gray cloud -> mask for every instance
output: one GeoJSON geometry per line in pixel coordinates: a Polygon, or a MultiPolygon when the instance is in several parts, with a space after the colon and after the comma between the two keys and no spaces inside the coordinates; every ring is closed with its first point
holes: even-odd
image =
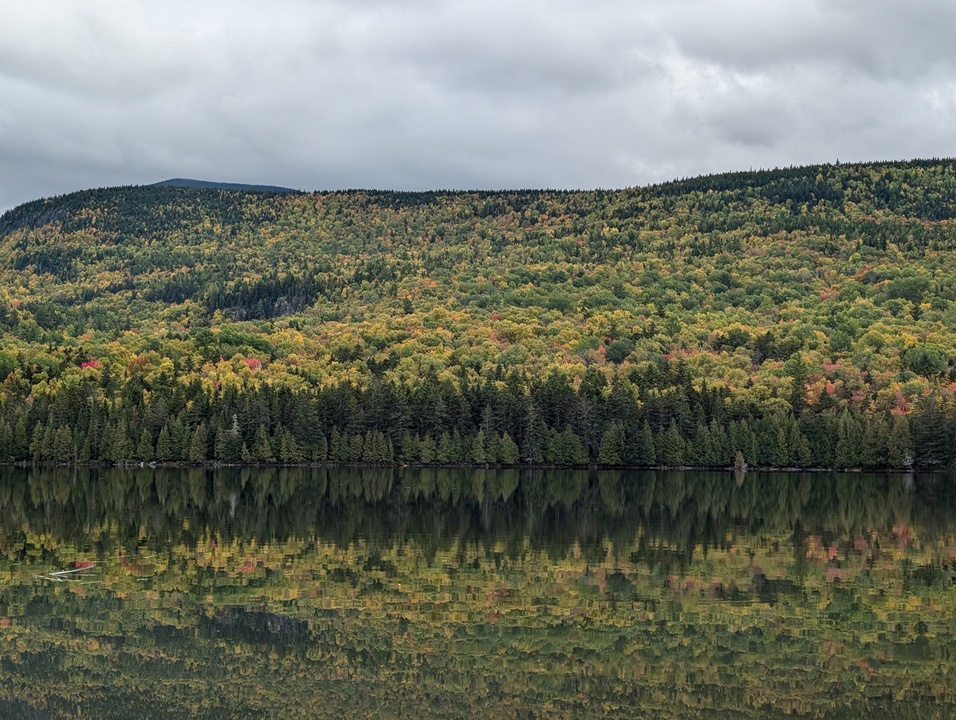
{"type": "Polygon", "coordinates": [[[247,0],[149,3],[144,0],[50,0],[34,5],[0,0],[0,207],[83,187],[148,182],[175,176],[276,184],[309,189],[360,187],[396,188],[619,187],[717,171],[821,162],[952,155],[956,132],[956,49],[947,34],[956,24],[956,7],[944,0],[870,0],[723,0],[367,0],[356,2],[281,0],[267,4],[247,0]]]}

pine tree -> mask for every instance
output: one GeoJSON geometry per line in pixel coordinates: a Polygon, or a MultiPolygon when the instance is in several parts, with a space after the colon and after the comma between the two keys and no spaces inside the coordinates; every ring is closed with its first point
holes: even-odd
{"type": "Polygon", "coordinates": [[[627,464],[646,467],[655,465],[658,461],[658,454],[653,432],[646,418],[641,424],[637,432],[625,439],[625,455],[624,459],[627,464]]]}
{"type": "Polygon", "coordinates": [[[5,419],[0,422],[0,461],[7,461],[14,458],[14,440],[12,427],[8,421],[5,419]]]}
{"type": "Polygon", "coordinates": [[[421,461],[421,444],[417,436],[407,430],[402,433],[400,461],[407,463],[414,463],[421,461]]]}
{"type": "Polygon", "coordinates": [[[661,464],[671,466],[678,466],[684,464],[684,442],[677,427],[676,421],[672,419],[670,424],[667,429],[661,432],[655,440],[655,444],[657,448],[658,460],[661,464]]]}
{"type": "Polygon", "coordinates": [[[145,426],[140,435],[135,451],[135,459],[145,462],[151,462],[154,458],[154,450],[151,433],[145,426]]]}
{"type": "Polygon", "coordinates": [[[452,447],[452,438],[446,430],[441,434],[437,448],[436,461],[440,464],[448,464],[454,462],[452,447]]]}
{"type": "Polygon", "coordinates": [[[718,420],[714,419],[709,422],[709,444],[707,464],[717,467],[725,467],[731,464],[734,457],[734,453],[730,446],[729,438],[725,428],[718,420]]]}
{"type": "Polygon", "coordinates": [[[107,442],[108,453],[103,459],[116,463],[122,463],[132,459],[134,454],[135,449],[132,442],[129,438],[125,422],[121,419],[117,419],[112,423],[107,426],[107,430],[104,438],[107,442]]]}
{"type": "Polygon", "coordinates": [[[170,433],[168,428],[168,424],[164,424],[159,434],[156,445],[155,454],[155,459],[162,462],[171,461],[173,457],[170,433]]]}
{"type": "Polygon", "coordinates": [[[858,419],[848,411],[844,410],[839,419],[838,428],[838,435],[834,460],[837,468],[851,468],[860,465],[860,450],[862,443],[862,430],[858,419]]]}
{"type": "Polygon", "coordinates": [[[422,440],[419,446],[420,457],[420,461],[427,464],[436,462],[437,448],[434,439],[429,435],[422,440]]]}
{"type": "Polygon", "coordinates": [[[911,469],[913,462],[913,456],[908,417],[902,414],[894,416],[887,441],[887,462],[890,467],[897,469],[911,469]]]}
{"type": "Polygon", "coordinates": [[[502,434],[499,443],[499,453],[498,462],[505,465],[513,465],[519,463],[519,451],[518,447],[509,434],[506,432],[502,434]]]}
{"type": "Polygon", "coordinates": [[[622,424],[618,421],[613,421],[607,427],[602,435],[597,460],[601,465],[620,465],[622,462],[622,457],[624,450],[624,430],[622,424]]]}
{"type": "Polygon", "coordinates": [[[24,460],[31,456],[30,447],[30,438],[27,427],[27,420],[24,414],[20,414],[15,425],[13,437],[13,457],[17,460],[24,460]]]}
{"type": "Polygon", "coordinates": [[[871,415],[864,417],[864,425],[863,440],[860,455],[860,464],[866,468],[884,468],[888,463],[887,450],[890,430],[883,415],[871,415]]]}
{"type": "Polygon", "coordinates": [[[791,462],[799,467],[808,467],[813,464],[813,458],[808,440],[801,431],[798,423],[795,419],[791,419],[787,440],[790,452],[791,462]]]}
{"type": "Polygon", "coordinates": [[[328,458],[329,449],[327,440],[324,434],[320,434],[313,445],[312,452],[312,460],[315,462],[325,462],[328,458]]]}
{"type": "Polygon", "coordinates": [[[521,457],[524,462],[532,464],[538,464],[545,461],[549,433],[548,428],[533,407],[529,410],[528,422],[525,429],[524,438],[521,449],[521,457]]]}
{"type": "Polygon", "coordinates": [[[279,456],[279,460],[284,463],[297,463],[302,461],[303,457],[296,439],[292,433],[280,425],[278,432],[281,433],[279,456]]]}
{"type": "Polygon", "coordinates": [[[190,440],[187,460],[193,463],[202,463],[206,461],[208,457],[208,432],[205,423],[201,421],[196,427],[191,435],[190,440]]]}
{"type": "Polygon", "coordinates": [[[257,429],[250,453],[252,458],[256,462],[271,462],[274,458],[272,448],[266,428],[261,424],[257,429]]]}
{"type": "Polygon", "coordinates": [[[470,461],[477,464],[484,464],[488,462],[488,456],[485,437],[483,429],[479,429],[471,444],[470,461]]]}
{"type": "Polygon", "coordinates": [[[73,435],[68,425],[60,425],[54,434],[52,452],[52,459],[58,462],[74,462],[76,459],[76,450],[73,439],[73,435]]]}

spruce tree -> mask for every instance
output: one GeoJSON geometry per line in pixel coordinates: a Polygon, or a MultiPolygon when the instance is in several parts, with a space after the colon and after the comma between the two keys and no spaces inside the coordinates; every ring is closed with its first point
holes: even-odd
{"type": "Polygon", "coordinates": [[[173,457],[170,434],[168,424],[164,424],[160,431],[159,436],[157,440],[155,452],[155,459],[162,462],[171,461],[173,457]]]}
{"type": "Polygon", "coordinates": [[[506,432],[501,435],[499,445],[499,456],[498,460],[501,464],[508,465],[518,464],[520,455],[518,447],[509,434],[506,432]]]}
{"type": "Polygon", "coordinates": [[[190,440],[187,458],[189,462],[198,463],[202,463],[206,461],[208,457],[208,432],[205,423],[201,421],[196,427],[190,437],[190,440]]]}
{"type": "Polygon", "coordinates": [[[488,457],[485,436],[483,429],[479,429],[471,443],[470,461],[477,464],[484,464],[488,462],[488,457]]]}
{"type": "Polygon", "coordinates": [[[145,462],[151,462],[154,458],[154,450],[151,433],[145,426],[140,435],[135,451],[135,459],[145,462]]]}
{"type": "Polygon", "coordinates": [[[887,463],[891,468],[900,469],[911,469],[913,462],[913,455],[908,416],[901,414],[893,417],[887,442],[887,463]]]}
{"type": "Polygon", "coordinates": [[[601,465],[620,465],[622,462],[622,457],[624,449],[624,431],[623,427],[619,421],[613,421],[608,426],[602,435],[597,460],[601,465]]]}

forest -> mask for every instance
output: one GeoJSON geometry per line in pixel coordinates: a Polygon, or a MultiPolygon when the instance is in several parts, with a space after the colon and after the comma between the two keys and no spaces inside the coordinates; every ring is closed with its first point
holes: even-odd
{"type": "Polygon", "coordinates": [[[636,467],[676,466],[943,470],[956,464],[956,160],[824,165],[709,176],[623,190],[459,192],[262,192],[166,186],[104,188],[29,202],[0,217],[0,461],[64,463],[323,463],[529,465],[636,467]]]}

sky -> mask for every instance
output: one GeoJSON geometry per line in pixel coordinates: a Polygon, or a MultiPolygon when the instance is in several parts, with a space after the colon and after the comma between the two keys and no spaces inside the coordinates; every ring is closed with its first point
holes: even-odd
{"type": "Polygon", "coordinates": [[[950,0],[341,0],[163,0],[0,0],[0,212],[25,201],[91,187],[146,184],[175,177],[277,185],[306,190],[361,188],[395,189],[618,188],[718,172],[824,163],[956,156],[956,4],[950,0]]]}

